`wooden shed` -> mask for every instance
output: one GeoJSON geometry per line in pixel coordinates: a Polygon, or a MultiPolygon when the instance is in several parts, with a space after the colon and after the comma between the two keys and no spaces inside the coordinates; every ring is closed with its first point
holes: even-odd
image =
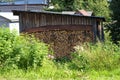
{"type": "Polygon", "coordinates": [[[55,55],[55,56],[59,57],[63,56],[67,56],[73,51],[74,51],[73,47],[80,44],[84,42],[96,42],[97,40],[104,41],[103,24],[103,22],[106,20],[102,17],[88,16],[83,16],[76,14],[65,14],[54,12],[50,12],[44,11],[40,12],[32,11],[13,11],[14,15],[18,15],[19,16],[20,26],[20,32],[23,32],[34,33],[36,37],[45,42],[46,43],[50,44],[50,45],[54,51],[55,55]]]}

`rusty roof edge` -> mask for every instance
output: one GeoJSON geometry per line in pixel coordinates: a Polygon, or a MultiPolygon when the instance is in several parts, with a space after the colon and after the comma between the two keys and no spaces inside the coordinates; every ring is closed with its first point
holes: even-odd
{"type": "Polygon", "coordinates": [[[105,18],[104,17],[94,16],[84,16],[76,14],[63,14],[60,12],[56,12],[46,11],[40,10],[42,11],[28,11],[22,10],[24,11],[20,10],[12,10],[13,14],[15,15],[19,15],[20,12],[24,12],[37,13],[50,14],[63,15],[64,15],[68,16],[66,15],[71,16],[86,17],[90,18],[103,19],[101,20],[105,21],[105,18]]]}

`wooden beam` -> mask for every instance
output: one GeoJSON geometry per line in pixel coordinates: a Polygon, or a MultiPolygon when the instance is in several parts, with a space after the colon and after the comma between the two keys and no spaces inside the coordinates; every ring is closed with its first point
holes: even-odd
{"type": "Polygon", "coordinates": [[[70,31],[68,30],[74,31],[72,30],[79,31],[85,31],[83,30],[87,31],[85,30],[91,30],[92,32],[92,26],[90,25],[56,25],[54,26],[44,26],[31,28],[28,28],[22,31],[22,32],[26,32],[30,33],[33,32],[45,31],[58,30],[65,30],[70,31]]]}

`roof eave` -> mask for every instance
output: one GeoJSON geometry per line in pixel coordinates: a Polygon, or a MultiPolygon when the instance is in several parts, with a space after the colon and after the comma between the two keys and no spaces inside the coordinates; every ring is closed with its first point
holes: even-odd
{"type": "Polygon", "coordinates": [[[94,16],[84,16],[73,14],[64,14],[57,12],[44,11],[24,11],[12,10],[13,14],[15,15],[19,15],[21,11],[22,12],[26,12],[37,13],[50,14],[63,15],[73,16],[84,17],[93,18],[100,19],[104,21],[105,21],[105,18],[104,17],[94,16]]]}

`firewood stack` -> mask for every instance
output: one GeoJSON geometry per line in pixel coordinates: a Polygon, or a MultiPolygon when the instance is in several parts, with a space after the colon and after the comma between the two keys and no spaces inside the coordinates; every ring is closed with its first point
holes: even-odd
{"type": "Polygon", "coordinates": [[[79,31],[74,31],[70,30],[72,31],[64,30],[52,30],[50,31],[43,31],[34,33],[35,37],[39,38],[40,40],[50,45],[53,50],[54,50],[55,56],[56,57],[70,56],[70,53],[74,51],[74,48],[72,47],[76,47],[75,46],[80,44],[84,42],[89,42],[93,40],[93,35],[92,31],[81,31],[83,30],[79,31]]]}

